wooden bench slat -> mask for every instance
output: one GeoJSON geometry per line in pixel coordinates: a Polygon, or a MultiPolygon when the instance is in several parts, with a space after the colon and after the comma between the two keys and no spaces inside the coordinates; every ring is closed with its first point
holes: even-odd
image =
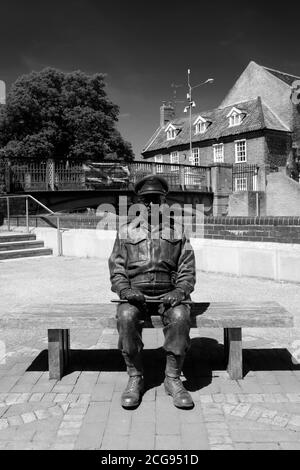
{"type": "MultiPolygon", "coordinates": [[[[87,303],[89,304],[58,304],[54,303],[50,305],[37,305],[30,307],[29,311],[20,308],[13,313],[0,317],[0,328],[19,328],[35,326],[43,326],[50,329],[89,328],[116,328],[116,322],[115,318],[116,310],[116,304],[107,303],[103,304],[87,303]]],[[[281,306],[275,302],[250,302],[244,303],[215,302],[213,303],[194,303],[192,306],[192,327],[204,328],[202,327],[216,328],[220,327],[229,328],[252,327],[269,327],[273,328],[280,327],[293,327],[293,316],[281,306]]],[[[152,322],[154,327],[162,327],[160,317],[152,317],[152,322]]]]}

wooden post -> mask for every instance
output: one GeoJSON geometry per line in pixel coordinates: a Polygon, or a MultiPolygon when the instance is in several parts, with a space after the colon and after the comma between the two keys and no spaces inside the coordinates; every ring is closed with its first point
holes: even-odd
{"type": "Polygon", "coordinates": [[[224,340],[223,345],[224,343],[224,360],[226,368],[227,368],[229,356],[229,351],[228,334],[228,328],[224,328],[224,340]]]}
{"type": "Polygon", "coordinates": [[[54,379],[59,380],[61,379],[66,368],[69,357],[69,329],[48,329],[48,353],[49,375],[49,379],[54,379]]]}
{"type": "Polygon", "coordinates": [[[243,379],[243,369],[242,346],[242,328],[228,328],[226,334],[228,337],[228,361],[227,370],[229,374],[231,379],[234,380],[243,379]]]}

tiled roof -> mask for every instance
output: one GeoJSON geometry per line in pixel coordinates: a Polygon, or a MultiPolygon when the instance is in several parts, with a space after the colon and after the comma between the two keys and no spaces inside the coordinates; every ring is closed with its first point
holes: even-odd
{"type": "MultiPolygon", "coordinates": [[[[194,126],[193,129],[192,142],[200,142],[213,139],[218,139],[231,135],[235,136],[243,133],[265,129],[270,129],[288,132],[290,131],[271,110],[268,106],[262,103],[259,96],[257,99],[232,105],[224,108],[218,108],[208,111],[199,112],[191,117],[193,123],[199,115],[212,122],[204,134],[194,134],[194,126]],[[234,106],[246,113],[241,125],[229,127],[229,120],[227,116],[230,111],[234,106]]],[[[152,151],[169,148],[180,145],[189,144],[190,121],[188,117],[182,117],[171,121],[172,124],[180,129],[177,136],[174,140],[167,141],[167,136],[165,131],[169,123],[162,127],[159,132],[150,139],[150,144],[143,150],[142,154],[152,151]]]]}
{"type": "Polygon", "coordinates": [[[268,68],[269,67],[264,67],[267,71],[284,82],[290,86],[292,86],[293,82],[296,80],[300,80],[300,77],[289,74],[272,69],[268,68]]]}

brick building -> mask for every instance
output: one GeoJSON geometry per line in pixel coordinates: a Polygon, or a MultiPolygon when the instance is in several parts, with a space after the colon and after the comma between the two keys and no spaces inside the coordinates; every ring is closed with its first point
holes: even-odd
{"type": "MultiPolygon", "coordinates": [[[[251,61],[245,70],[228,93],[218,108],[197,113],[192,116],[192,157],[189,150],[190,130],[190,117],[175,117],[172,103],[163,104],[160,109],[160,125],[144,148],[142,155],[144,159],[157,162],[176,164],[207,166],[215,163],[246,164],[258,166],[269,165],[273,167],[284,167],[291,152],[300,157],[300,106],[294,103],[291,98],[293,93],[293,84],[300,78],[292,75],[267,68],[259,65],[251,61]]],[[[246,180],[237,181],[237,190],[251,188],[242,188],[246,180]]]]}

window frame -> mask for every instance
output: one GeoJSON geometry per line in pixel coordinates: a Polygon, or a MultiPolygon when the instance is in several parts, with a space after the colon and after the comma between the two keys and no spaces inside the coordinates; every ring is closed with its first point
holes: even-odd
{"type": "Polygon", "coordinates": [[[213,151],[214,163],[224,163],[224,153],[225,155],[224,148],[224,143],[213,144],[213,151]],[[221,159],[217,159],[217,149],[221,147],[222,149],[222,154],[221,159]]]}
{"type": "Polygon", "coordinates": [[[234,184],[235,192],[244,192],[248,190],[248,181],[246,176],[241,176],[243,177],[235,177],[234,182],[234,184]],[[238,190],[238,184],[240,187],[238,190]],[[240,185],[237,183],[239,183],[242,182],[240,185]]]}
{"type": "MultiPolygon", "coordinates": [[[[175,151],[170,153],[170,163],[175,165],[179,165],[179,152],[177,151],[175,151]],[[174,159],[175,156],[177,161],[172,160],[174,159]]],[[[177,166],[171,166],[171,171],[178,171],[179,169],[179,167],[177,166]]]]}
{"type": "Polygon", "coordinates": [[[247,140],[245,139],[242,139],[234,141],[235,145],[235,163],[247,163],[247,140]],[[238,155],[239,150],[238,147],[240,143],[244,143],[244,151],[245,155],[243,160],[241,160],[241,156],[238,155]]]}

